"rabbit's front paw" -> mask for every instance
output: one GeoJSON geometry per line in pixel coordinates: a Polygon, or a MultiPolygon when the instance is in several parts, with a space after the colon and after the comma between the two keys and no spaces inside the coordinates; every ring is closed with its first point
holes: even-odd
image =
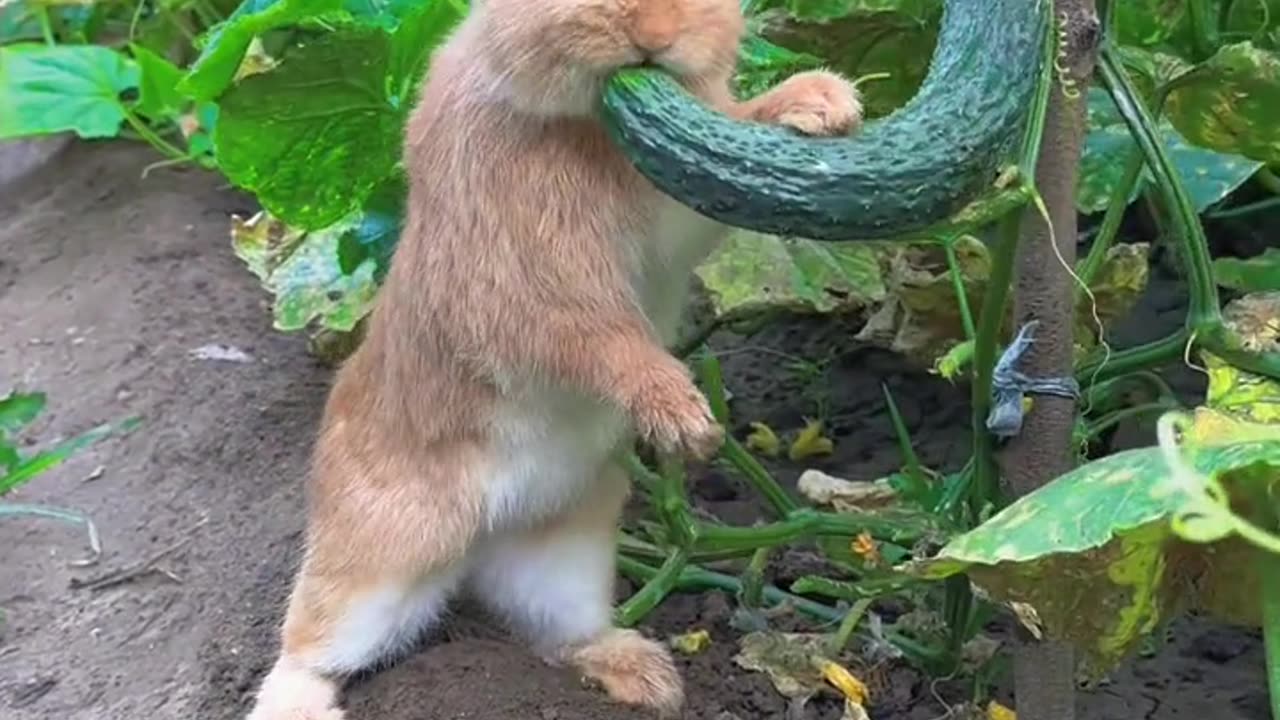
{"type": "Polygon", "coordinates": [[[811,71],[794,75],[775,88],[769,97],[770,121],[793,128],[809,136],[836,136],[847,135],[859,129],[863,118],[863,110],[859,95],[852,83],[836,74],[824,71],[811,71]]]}
{"type": "Polygon", "coordinates": [[[720,447],[724,439],[724,432],[713,416],[707,400],[683,371],[683,367],[673,360],[672,367],[660,367],[646,370],[641,382],[637,386],[629,408],[641,437],[663,452],[679,454],[692,459],[704,460],[712,456],[720,447]]]}

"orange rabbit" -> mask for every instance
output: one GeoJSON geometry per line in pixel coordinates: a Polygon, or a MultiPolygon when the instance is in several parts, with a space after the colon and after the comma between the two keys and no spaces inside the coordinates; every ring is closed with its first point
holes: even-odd
{"type": "Polygon", "coordinates": [[[850,83],[825,71],[799,74],[759,98],[738,104],[728,89],[744,24],[736,0],[480,0],[434,59],[406,133],[405,156],[411,182],[405,228],[363,343],[336,375],[315,451],[310,486],[306,550],[284,621],[281,656],[263,682],[249,720],[341,720],[337,686],[343,677],[408,650],[462,586],[504,618],[549,662],[572,664],[618,700],[675,715],[683,703],[682,681],[665,647],[633,631],[611,628],[615,532],[629,482],[614,457],[638,436],[663,449],[703,458],[715,451],[723,436],[683,364],[664,349],[676,332],[692,271],[727,230],[659,193],[611,144],[596,117],[602,85],[613,70],[645,61],[666,68],[704,102],[744,120],[780,123],[814,135],[845,134],[861,124],[861,107],[850,83]]]}

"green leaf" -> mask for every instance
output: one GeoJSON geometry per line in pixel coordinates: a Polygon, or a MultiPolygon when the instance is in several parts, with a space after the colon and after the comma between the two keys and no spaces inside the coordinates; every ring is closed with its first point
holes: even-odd
{"type": "Polygon", "coordinates": [[[223,96],[213,138],[219,165],[233,184],[253,192],[268,211],[290,224],[309,230],[328,227],[359,208],[375,186],[391,173],[399,160],[405,114],[399,98],[387,93],[387,71],[390,53],[390,35],[377,28],[349,28],[321,37],[292,51],[274,71],[248,77],[223,96]]]}
{"type": "Polygon", "coordinates": [[[884,298],[885,289],[879,267],[880,252],[864,243],[824,243],[798,239],[788,239],[747,231],[739,231],[732,234],[719,249],[695,270],[710,295],[716,317],[743,317],[776,310],[805,313],[824,313],[860,308],[884,298]]]}
{"type": "Polygon", "coordinates": [[[189,152],[198,158],[209,167],[215,167],[212,158],[213,150],[212,131],[216,127],[219,109],[215,103],[201,103],[194,108],[194,112],[183,117],[180,122],[184,127],[189,152]]]}
{"type": "Polygon", "coordinates": [[[1268,164],[1280,163],[1280,124],[1275,122],[1275,108],[1280,107],[1280,55],[1245,42],[1223,47],[1206,62],[1179,80],[1167,99],[1166,113],[1175,128],[1193,144],[1221,152],[1237,154],[1268,164]]]}
{"type": "Polygon", "coordinates": [[[740,46],[738,69],[735,78],[735,89],[740,98],[755,97],[797,72],[819,68],[823,63],[820,58],[804,53],[798,53],[770,42],[754,34],[749,34],[740,46]]]}
{"type": "Polygon", "coordinates": [[[400,237],[407,193],[406,177],[397,172],[374,190],[364,205],[363,212],[354,228],[342,236],[351,238],[363,248],[363,256],[372,258],[375,263],[375,278],[380,285],[389,267],[394,249],[400,237]]]}
{"type": "Polygon", "coordinates": [[[1124,44],[1149,46],[1158,44],[1171,36],[1186,13],[1187,0],[1124,0],[1111,5],[1116,15],[1116,27],[1120,42],[1124,44]]]}
{"type": "Polygon", "coordinates": [[[0,115],[0,139],[73,131],[83,138],[102,138],[116,136],[126,113],[119,94],[138,85],[139,73],[133,62],[116,51],[100,46],[50,46],[23,44],[0,48],[0,97],[4,97],[5,109],[0,115]]]}
{"type": "MultiPolygon", "coordinates": [[[[447,0],[432,0],[428,2],[416,1],[415,9],[406,12],[393,37],[392,44],[389,74],[397,83],[397,94],[402,104],[408,102],[415,94],[427,67],[430,55],[441,44],[464,17],[462,9],[458,3],[447,0]]],[[[406,0],[400,0],[407,7],[411,7],[406,0]]]]}
{"type": "Polygon", "coordinates": [[[267,210],[289,224],[306,229],[326,228],[360,209],[376,188],[396,175],[402,147],[403,126],[431,51],[442,42],[461,17],[451,3],[434,3],[407,17],[393,35],[377,27],[347,26],[291,50],[275,69],[248,77],[222,96],[214,140],[218,162],[225,175],[240,187],[254,192],[267,210]]]}
{"type": "MultiPolygon", "coordinates": [[[[1125,165],[1136,146],[1113,102],[1103,89],[1095,87],[1089,90],[1088,118],[1089,128],[1082,155],[1079,179],[1077,185],[1077,207],[1084,213],[1100,212],[1106,208],[1123,178],[1125,165]]],[[[1189,144],[1166,119],[1159,122],[1159,129],[1170,157],[1182,178],[1197,212],[1202,212],[1228,195],[1246,181],[1261,167],[1261,163],[1236,155],[1219,153],[1189,144]]],[[[1153,182],[1149,171],[1145,170],[1128,201],[1132,202],[1147,183],[1153,182]]]]}
{"type": "Polygon", "coordinates": [[[203,101],[214,100],[230,86],[254,36],[341,8],[342,0],[244,0],[226,21],[211,32],[201,53],[179,85],[180,92],[203,101]]]}
{"type": "Polygon", "coordinates": [[[30,393],[20,393],[12,392],[0,400],[0,437],[6,432],[15,432],[34,420],[44,408],[46,403],[46,395],[40,392],[30,393]]]}
{"type": "Polygon", "coordinates": [[[4,439],[0,437],[0,468],[7,474],[9,470],[21,462],[21,458],[14,446],[10,444],[4,439]]]}
{"type": "Polygon", "coordinates": [[[1227,33],[1236,33],[1250,36],[1253,42],[1261,47],[1274,50],[1280,48],[1280,0],[1255,0],[1251,2],[1232,2],[1223,30],[1227,33]]]}
{"type": "Polygon", "coordinates": [[[38,17],[23,3],[0,3],[0,44],[7,44],[26,40],[33,41],[42,39],[42,32],[38,17]]]}
{"type": "Polygon", "coordinates": [[[357,230],[362,218],[357,214],[323,230],[304,232],[290,227],[266,214],[261,213],[247,221],[233,220],[233,249],[274,297],[274,326],[281,331],[303,330],[316,320],[325,328],[349,332],[370,309],[377,290],[375,279],[376,261],[370,257],[363,258],[347,273],[341,265],[339,248],[342,236],[357,230]]]}
{"type": "Polygon", "coordinates": [[[1262,254],[1249,258],[1219,258],[1214,260],[1214,275],[1219,285],[1244,292],[1280,291],[1280,248],[1271,247],[1265,250],[1262,254]]]}
{"type": "Polygon", "coordinates": [[[907,9],[921,12],[917,15],[892,9],[906,4],[895,2],[853,2],[849,12],[830,17],[825,11],[803,16],[774,12],[761,17],[761,33],[764,38],[792,50],[822,58],[824,65],[852,78],[884,73],[889,77],[865,83],[860,87],[867,118],[880,117],[902,106],[915,95],[927,71],[936,43],[940,14],[929,12],[927,8],[912,7],[907,9]]]}
{"type": "Polygon", "coordinates": [[[141,74],[137,107],[138,111],[150,118],[159,118],[170,117],[180,112],[187,105],[187,100],[176,88],[183,74],[177,66],[158,54],[140,45],[132,44],[130,48],[141,74]]]}
{"type": "MultiPolygon", "coordinates": [[[[1174,533],[1171,521],[1195,496],[1175,482],[1160,447],[1124,451],[1082,466],[1019,500],[976,529],[951,540],[936,557],[903,565],[902,571],[934,580],[963,572],[996,599],[1032,605],[1049,636],[1071,642],[1082,650],[1092,671],[1105,671],[1129,653],[1156,625],[1184,607],[1199,607],[1236,621],[1257,622],[1259,594],[1240,593],[1240,588],[1256,587],[1257,549],[1234,536],[1207,546],[1185,542],[1174,533]]],[[[1280,484],[1280,438],[1203,447],[1195,452],[1191,461],[1197,472],[1222,478],[1229,488],[1240,482],[1255,490],[1280,484]]]]}
{"type": "Polygon", "coordinates": [[[60,464],[76,452],[113,434],[130,432],[140,424],[140,419],[135,417],[116,424],[104,424],[58,444],[54,448],[40,453],[21,462],[0,478],[0,495],[7,493],[30,480],[60,464]]]}
{"type": "Polygon", "coordinates": [[[936,20],[942,10],[942,0],[766,0],[761,6],[760,10],[782,9],[792,16],[800,20],[825,21],[842,18],[858,12],[891,11],[910,17],[919,21],[936,20]]]}
{"type": "Polygon", "coordinates": [[[353,17],[366,22],[377,25],[391,31],[397,27],[408,17],[419,13],[424,10],[449,12],[454,14],[465,13],[468,0],[343,0],[342,8],[353,17]]]}

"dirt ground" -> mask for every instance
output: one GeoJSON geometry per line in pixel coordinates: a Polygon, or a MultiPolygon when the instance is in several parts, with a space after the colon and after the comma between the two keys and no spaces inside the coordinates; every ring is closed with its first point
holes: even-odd
{"type": "MultiPolygon", "coordinates": [[[[330,374],[307,354],[304,340],[272,331],[264,293],[228,249],[228,214],[253,212],[252,202],[202,172],[161,170],[139,179],[151,156],[140,147],[77,144],[0,194],[0,384],[47,390],[50,410],[29,436],[43,442],[136,414],[145,422],[136,433],[101,443],[6,500],[55,504],[88,513],[99,526],[105,553],[93,568],[68,565],[88,552],[82,531],[45,520],[0,518],[0,714],[8,720],[226,720],[243,716],[251,690],[275,653],[275,626],[297,552],[301,523],[301,475],[330,374]],[[247,362],[199,359],[191,351],[210,344],[232,345],[250,356],[247,362]],[[94,589],[80,584],[117,569],[138,570],[127,581],[94,589]]],[[[421,652],[351,688],[348,705],[355,720],[577,720],[644,717],[609,705],[569,671],[546,668],[464,605],[421,652]]],[[[1158,653],[1129,664],[1098,690],[1082,695],[1080,717],[1092,720],[1262,720],[1267,716],[1262,652],[1257,634],[1193,621],[1179,622],[1158,653]]],[[[838,450],[819,466],[851,478],[872,479],[899,464],[878,383],[889,383],[928,463],[952,467],[966,455],[964,396],[937,380],[909,372],[885,353],[853,349],[832,359],[824,383],[838,450]]],[[[714,632],[711,650],[683,662],[690,701],[688,719],[839,718],[837,706],[819,701],[794,716],[763,678],[736,669],[728,597],[673,596],[645,624],[657,636],[705,626],[714,632]]],[[[779,371],[778,347],[802,355],[839,346],[848,329],[799,323],[772,330],[727,354],[726,371],[738,418],[766,420],[780,430],[796,427],[812,408],[805,381],[779,371]]],[[[929,720],[946,714],[924,679],[905,667],[890,670],[888,687],[871,708],[875,720],[929,720]]],[[[702,505],[735,522],[749,522],[759,513],[755,499],[734,480],[712,474],[695,491],[702,505]]],[[[1132,325],[1151,335],[1176,320],[1178,288],[1159,291],[1132,325]]],[[[778,467],[781,477],[792,481],[797,468],[778,467]]]]}

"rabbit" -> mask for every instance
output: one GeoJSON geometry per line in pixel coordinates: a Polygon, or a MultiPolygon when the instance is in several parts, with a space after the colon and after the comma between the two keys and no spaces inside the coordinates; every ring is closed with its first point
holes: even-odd
{"type": "Polygon", "coordinates": [[[617,701],[675,716],[685,701],[681,677],[664,645],[612,624],[615,536],[630,483],[617,457],[639,438],[665,451],[704,460],[717,450],[724,436],[684,364],[665,349],[675,338],[692,272],[729,230],[664,195],[636,171],[608,138],[597,116],[603,84],[616,69],[645,62],[666,69],[702,102],[745,121],[781,124],[811,135],[843,135],[858,129],[863,112],[854,86],[827,70],[799,73],[758,98],[739,103],[729,90],[744,24],[737,0],[479,0],[436,53],[406,126],[403,151],[410,189],[403,233],[361,344],[336,372],[315,446],[308,485],[306,545],[283,622],[280,656],[259,687],[248,720],[341,720],[340,681],[405,653],[436,620],[453,594],[465,590],[506,622],[548,663],[573,666],[617,701]]]}

